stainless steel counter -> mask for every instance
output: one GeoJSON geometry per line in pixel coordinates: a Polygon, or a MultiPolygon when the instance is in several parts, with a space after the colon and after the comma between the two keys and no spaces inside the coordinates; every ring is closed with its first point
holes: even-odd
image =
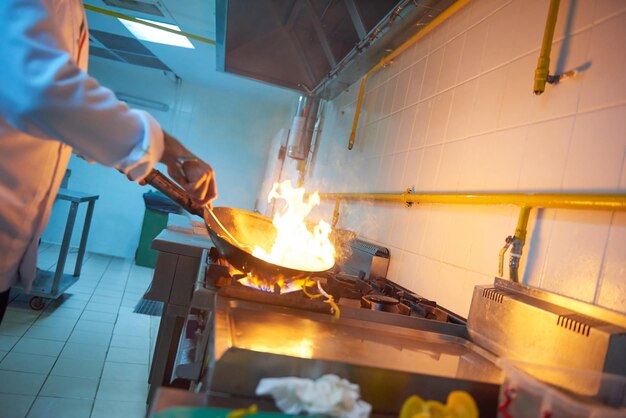
{"type": "Polygon", "coordinates": [[[474,396],[482,410],[494,409],[502,376],[491,354],[467,340],[457,336],[421,330],[418,321],[413,323],[414,327],[378,323],[370,318],[359,318],[359,312],[369,313],[369,311],[344,307],[344,315],[337,321],[329,315],[221,297],[218,292],[215,308],[215,330],[209,384],[212,391],[252,397],[260,378],[293,376],[309,378],[317,378],[326,373],[334,373],[360,386],[362,398],[370,402],[377,413],[397,413],[405,399],[418,392],[425,399],[445,400],[450,390],[466,390],[474,396]]]}

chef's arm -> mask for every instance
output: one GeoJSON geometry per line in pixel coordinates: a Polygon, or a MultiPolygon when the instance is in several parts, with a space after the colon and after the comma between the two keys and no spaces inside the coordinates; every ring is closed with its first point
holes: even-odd
{"type": "Polygon", "coordinates": [[[202,204],[210,204],[217,196],[217,190],[214,171],[211,166],[197,157],[180,143],[177,139],[167,132],[163,130],[164,138],[164,148],[161,160],[168,168],[168,174],[188,192],[192,196],[202,204]]]}
{"type": "Polygon", "coordinates": [[[0,113],[6,122],[13,128],[44,140],[55,140],[68,144],[78,153],[90,160],[117,168],[133,179],[142,179],[161,158],[164,146],[163,133],[159,125],[153,117],[144,111],[129,109],[127,105],[117,99],[112,91],[102,86],[78,66],[71,55],[63,48],[62,25],[55,18],[57,3],[47,0],[36,1],[22,0],[1,0],[0,5],[0,20],[3,24],[3,32],[0,38],[0,56],[5,58],[0,69],[0,113]]]}

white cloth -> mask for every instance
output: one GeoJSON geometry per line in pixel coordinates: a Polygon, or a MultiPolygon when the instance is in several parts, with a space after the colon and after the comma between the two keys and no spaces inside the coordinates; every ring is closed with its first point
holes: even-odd
{"type": "Polygon", "coordinates": [[[307,379],[293,377],[275,378],[265,378],[260,381],[256,389],[256,395],[272,395],[278,408],[286,414],[297,414],[304,412],[311,414],[323,414],[343,418],[368,418],[371,412],[371,405],[364,401],[359,399],[360,395],[359,386],[332,374],[327,374],[314,381],[307,379]]]}
{"type": "Polygon", "coordinates": [[[88,41],[85,13],[80,0],[0,0],[0,22],[2,29],[0,40],[0,189],[0,292],[6,290],[19,279],[23,287],[29,290],[35,277],[38,240],[46,224],[72,150],[90,160],[120,169],[135,179],[143,178],[160,158],[163,151],[163,133],[157,122],[146,112],[129,109],[109,90],[87,75],[88,41]]]}

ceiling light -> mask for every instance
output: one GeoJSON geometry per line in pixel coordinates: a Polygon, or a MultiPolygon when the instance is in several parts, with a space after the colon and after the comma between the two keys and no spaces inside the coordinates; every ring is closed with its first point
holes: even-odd
{"type": "MultiPolygon", "coordinates": [[[[136,38],[141,40],[187,48],[194,48],[194,47],[187,37],[162,30],[138,23],[117,18],[136,38]]],[[[175,25],[144,19],[139,19],[139,20],[164,27],[170,29],[180,31],[179,27],[175,25]]]]}

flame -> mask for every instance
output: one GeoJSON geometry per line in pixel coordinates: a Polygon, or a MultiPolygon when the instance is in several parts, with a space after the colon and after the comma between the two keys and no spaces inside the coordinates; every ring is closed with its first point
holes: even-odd
{"type": "Polygon", "coordinates": [[[302,289],[307,279],[297,279],[285,280],[284,276],[279,276],[272,279],[264,279],[250,273],[249,272],[246,276],[238,280],[239,283],[245,286],[268,292],[274,292],[277,287],[280,294],[284,294],[294,292],[302,289]]]}
{"type": "Polygon", "coordinates": [[[275,199],[283,199],[285,203],[285,209],[274,216],[273,223],[277,231],[277,236],[270,252],[257,245],[252,252],[254,256],[274,264],[298,270],[309,271],[322,271],[331,268],[334,264],[335,250],[329,239],[331,228],[329,224],[322,220],[310,232],[304,220],[314,206],[319,205],[320,199],[317,192],[308,196],[308,201],[304,200],[305,188],[292,188],[290,180],[279,183],[275,183],[268,196],[268,201],[275,199]]]}
{"type": "Polygon", "coordinates": [[[274,293],[278,289],[280,294],[290,293],[300,290],[307,285],[307,278],[286,278],[281,275],[277,275],[270,278],[263,278],[251,273],[246,273],[236,268],[225,259],[219,258],[216,262],[216,264],[228,267],[229,278],[218,282],[217,287],[222,287],[231,283],[231,278],[235,278],[242,285],[264,291],[274,293]]]}

